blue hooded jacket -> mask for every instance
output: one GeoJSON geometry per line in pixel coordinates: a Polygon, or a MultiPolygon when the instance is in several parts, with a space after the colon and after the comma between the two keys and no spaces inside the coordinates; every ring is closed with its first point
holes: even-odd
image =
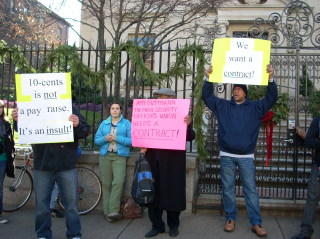
{"type": "Polygon", "coordinates": [[[243,103],[237,104],[233,98],[230,100],[220,99],[214,95],[213,83],[205,81],[202,90],[202,99],[206,105],[218,119],[218,140],[221,151],[233,154],[245,155],[254,153],[261,123],[261,121],[266,112],[270,110],[276,102],[278,97],[277,86],[275,82],[268,82],[266,97],[256,101],[250,101],[248,97],[246,99],[243,103]]]}
{"type": "MultiPolygon", "coordinates": [[[[116,140],[117,154],[121,156],[129,157],[130,155],[130,148],[132,143],[131,136],[131,124],[129,120],[125,119],[124,119],[122,115],[120,115],[120,119],[117,125],[116,140]]],[[[95,138],[95,144],[96,144],[101,147],[100,148],[100,155],[102,156],[106,156],[109,145],[109,143],[110,142],[106,141],[106,137],[109,133],[110,135],[111,123],[111,116],[109,116],[106,120],[102,121],[96,133],[95,138]]]]}

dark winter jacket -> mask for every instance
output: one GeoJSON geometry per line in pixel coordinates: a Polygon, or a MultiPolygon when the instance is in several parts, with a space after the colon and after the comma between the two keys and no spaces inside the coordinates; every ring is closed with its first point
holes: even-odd
{"type": "MultiPolygon", "coordinates": [[[[168,211],[182,211],[186,209],[186,150],[177,150],[157,149],[149,148],[146,153],[145,157],[146,157],[151,167],[152,173],[155,180],[155,196],[154,203],[148,206],[157,208],[168,211]]],[[[195,133],[190,124],[187,128],[187,141],[192,141],[195,137],[195,133]]]]}
{"type": "Polygon", "coordinates": [[[78,140],[84,138],[88,136],[90,132],[90,127],[83,117],[77,109],[73,107],[72,109],[73,113],[79,117],[79,125],[73,128],[74,132],[74,142],[58,143],[34,144],[32,145],[34,160],[34,168],[37,170],[69,170],[75,168],[78,156],[78,140]]]}
{"type": "Polygon", "coordinates": [[[306,136],[305,143],[306,146],[311,148],[315,150],[314,154],[313,155],[313,162],[319,166],[320,167],[320,125],[320,117],[315,117],[311,123],[306,136]]]}
{"type": "Polygon", "coordinates": [[[7,158],[7,167],[6,172],[7,176],[13,178],[15,177],[14,170],[14,164],[15,150],[14,145],[15,145],[13,136],[12,131],[11,124],[8,122],[6,121],[4,122],[6,131],[5,147],[7,158]]]}
{"type": "Polygon", "coordinates": [[[206,105],[218,119],[218,140],[221,151],[234,154],[245,155],[254,153],[255,149],[260,126],[261,126],[261,121],[266,112],[269,111],[276,102],[278,97],[276,82],[268,82],[266,97],[256,101],[250,101],[247,96],[246,101],[238,105],[233,98],[230,100],[220,99],[214,95],[213,83],[204,81],[202,93],[202,99],[206,105]]]}

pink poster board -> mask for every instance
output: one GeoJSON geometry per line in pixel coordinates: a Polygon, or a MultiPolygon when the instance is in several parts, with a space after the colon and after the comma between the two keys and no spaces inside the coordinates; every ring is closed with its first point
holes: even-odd
{"type": "Polygon", "coordinates": [[[134,99],[133,103],[132,122],[132,145],[135,147],[156,148],[161,149],[167,149],[186,150],[186,131],[187,125],[184,121],[184,117],[189,113],[190,99],[134,99]]]}

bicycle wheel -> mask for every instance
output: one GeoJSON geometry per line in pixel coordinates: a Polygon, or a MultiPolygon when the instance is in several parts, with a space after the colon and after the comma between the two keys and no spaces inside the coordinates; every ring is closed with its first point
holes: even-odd
{"type": "MultiPolygon", "coordinates": [[[[101,198],[102,193],[102,189],[100,180],[97,174],[92,170],[87,168],[81,167],[77,167],[78,175],[78,213],[81,215],[87,214],[96,208],[101,198]]],[[[59,196],[58,201],[59,205],[63,208],[63,202],[62,202],[60,197],[59,196]]]]}
{"type": "Polygon", "coordinates": [[[3,211],[8,212],[12,212],[17,210],[24,206],[27,203],[31,196],[33,189],[33,180],[31,175],[29,171],[25,170],[24,168],[20,166],[16,166],[16,178],[13,178],[5,177],[4,181],[3,190],[3,211]]]}

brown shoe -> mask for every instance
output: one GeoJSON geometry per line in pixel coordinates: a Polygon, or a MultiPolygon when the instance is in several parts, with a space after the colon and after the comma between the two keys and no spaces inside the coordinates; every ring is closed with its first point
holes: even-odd
{"type": "Polygon", "coordinates": [[[252,227],[252,232],[256,233],[258,237],[267,237],[267,232],[262,228],[263,227],[259,224],[256,225],[252,227]]]}
{"type": "Polygon", "coordinates": [[[233,220],[227,220],[224,227],[224,231],[227,232],[233,232],[235,228],[235,221],[233,220]]]}

